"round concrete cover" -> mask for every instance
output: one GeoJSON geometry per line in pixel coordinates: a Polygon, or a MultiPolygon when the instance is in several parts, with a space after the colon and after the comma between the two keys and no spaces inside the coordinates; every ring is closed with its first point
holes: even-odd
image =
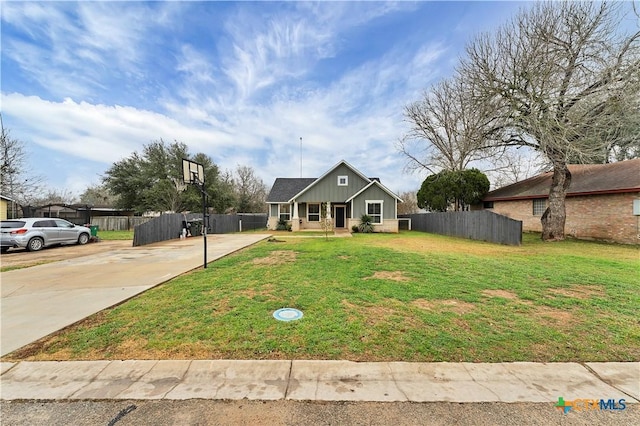
{"type": "Polygon", "coordinates": [[[303,317],[303,313],[299,310],[292,308],[283,308],[277,310],[273,313],[273,317],[278,320],[283,321],[292,321],[297,320],[303,317]]]}

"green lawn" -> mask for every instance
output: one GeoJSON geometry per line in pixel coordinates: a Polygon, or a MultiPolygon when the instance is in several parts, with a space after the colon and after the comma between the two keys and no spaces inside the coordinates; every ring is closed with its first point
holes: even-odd
{"type": "Polygon", "coordinates": [[[103,240],[133,240],[134,232],[133,230],[123,231],[108,231],[98,230],[97,236],[103,240]]]}
{"type": "Polygon", "coordinates": [[[522,247],[510,247],[414,232],[395,234],[355,234],[353,238],[289,238],[278,234],[279,243],[265,241],[149,291],[113,309],[102,312],[52,338],[34,344],[7,358],[48,359],[319,359],[498,362],[507,361],[640,361],[640,249],[635,247],[575,241],[544,243],[535,235],[525,235],[522,247]],[[305,318],[290,323],[273,320],[272,312],[285,306],[302,309],[305,318]]]}

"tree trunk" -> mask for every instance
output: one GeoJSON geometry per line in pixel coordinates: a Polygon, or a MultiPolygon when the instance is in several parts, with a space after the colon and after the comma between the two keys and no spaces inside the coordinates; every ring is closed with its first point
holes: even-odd
{"type": "Polygon", "coordinates": [[[549,204],[541,218],[542,228],[542,240],[547,241],[551,241],[564,240],[564,230],[566,218],[566,213],[565,202],[566,194],[571,182],[571,174],[565,162],[554,162],[554,168],[552,182],[548,198],[549,204]]]}

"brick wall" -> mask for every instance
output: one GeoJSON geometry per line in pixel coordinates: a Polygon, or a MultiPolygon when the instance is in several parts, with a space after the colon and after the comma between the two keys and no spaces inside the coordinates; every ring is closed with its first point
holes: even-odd
{"type": "MultiPolygon", "coordinates": [[[[565,226],[566,235],[584,239],[594,239],[629,244],[640,244],[640,216],[633,216],[633,200],[640,199],[640,192],[632,193],[566,197],[567,218],[565,226]]],[[[495,201],[493,211],[498,213],[523,222],[523,231],[529,231],[542,232],[540,216],[533,216],[533,200],[517,200],[515,201],[495,201]]]]}

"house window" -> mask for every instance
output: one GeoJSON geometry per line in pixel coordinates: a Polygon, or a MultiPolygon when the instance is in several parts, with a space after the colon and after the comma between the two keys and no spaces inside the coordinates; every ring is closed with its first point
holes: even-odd
{"type": "Polygon", "coordinates": [[[536,216],[540,216],[543,214],[547,207],[545,198],[540,198],[542,199],[534,199],[533,202],[533,215],[536,216]]]}
{"type": "Polygon", "coordinates": [[[338,176],[338,186],[348,186],[348,176],[338,176]]]}
{"type": "Polygon", "coordinates": [[[366,200],[366,207],[367,215],[372,218],[372,223],[377,224],[382,224],[383,220],[382,207],[383,201],[377,200],[371,200],[373,201],[366,200]]]}
{"type": "Polygon", "coordinates": [[[487,201],[483,202],[483,208],[486,209],[493,209],[494,207],[494,202],[492,201],[487,201]]]}
{"type": "Polygon", "coordinates": [[[291,206],[288,204],[280,204],[279,207],[279,216],[280,220],[290,221],[290,210],[291,206]]]}
{"type": "Polygon", "coordinates": [[[320,204],[308,204],[307,207],[307,221],[310,222],[319,222],[320,220],[320,204]]]}

